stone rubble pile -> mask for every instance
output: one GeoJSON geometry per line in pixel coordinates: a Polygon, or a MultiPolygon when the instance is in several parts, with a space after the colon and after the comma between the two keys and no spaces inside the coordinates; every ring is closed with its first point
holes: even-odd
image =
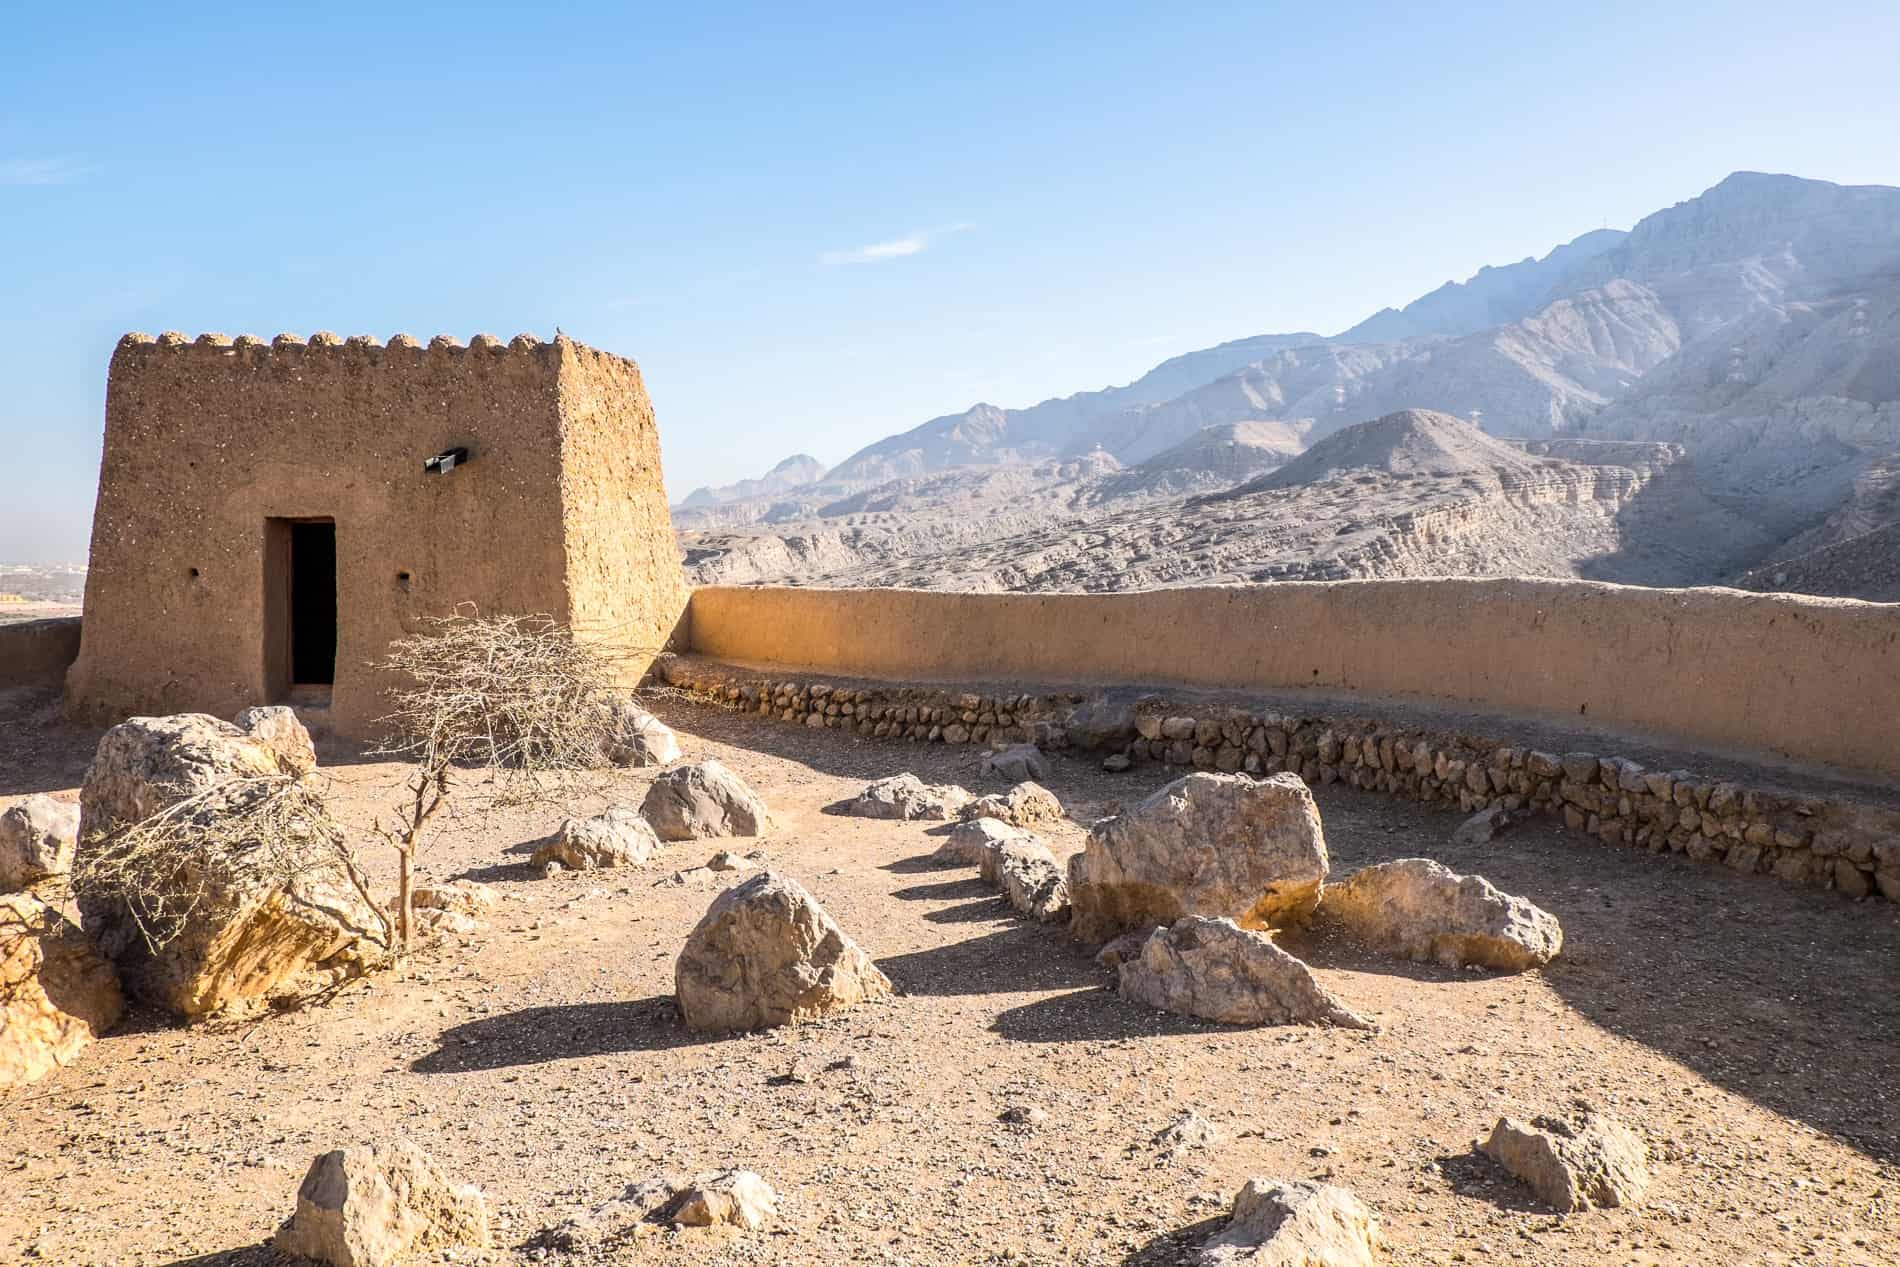
{"type": "Polygon", "coordinates": [[[1025,781],[1017,784],[1006,793],[988,795],[971,801],[960,810],[960,817],[966,820],[985,818],[995,819],[1016,827],[1031,829],[1059,823],[1064,818],[1064,810],[1058,798],[1040,783],[1025,781]]]}
{"type": "Polygon", "coordinates": [[[1219,772],[1291,773],[1311,785],[1337,782],[1427,803],[1455,805],[1468,814],[1496,806],[1512,817],[1535,814],[1559,817],[1569,829],[1655,853],[1670,852],[1856,898],[1877,894],[1900,902],[1900,812],[1843,799],[1751,787],[1682,770],[1651,770],[1623,757],[1584,752],[1554,753],[1428,728],[1382,724],[1377,719],[1220,708],[1197,715],[1170,710],[1164,697],[1151,695],[1132,706],[1074,693],[985,694],[921,685],[856,685],[766,677],[731,667],[673,655],[659,663],[667,682],[691,694],[792,722],[852,731],[860,736],[954,743],[1033,743],[1045,751],[1085,746],[1128,760],[1219,772]],[[1124,730],[1125,707],[1133,707],[1132,728],[1124,730]]]}

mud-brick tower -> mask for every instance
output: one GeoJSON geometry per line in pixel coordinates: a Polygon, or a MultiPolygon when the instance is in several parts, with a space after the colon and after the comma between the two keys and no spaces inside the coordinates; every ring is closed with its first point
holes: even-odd
{"type": "Polygon", "coordinates": [[[138,713],[204,711],[228,717],[246,705],[291,700],[326,706],[339,734],[366,736],[386,710],[373,662],[421,617],[450,613],[465,603],[489,614],[546,614],[632,655],[634,669],[670,640],[685,608],[686,591],[665,498],[654,415],[635,364],[563,338],[433,340],[279,336],[275,339],[126,335],[110,362],[103,454],[79,655],[67,678],[68,709],[98,723],[138,713]]]}

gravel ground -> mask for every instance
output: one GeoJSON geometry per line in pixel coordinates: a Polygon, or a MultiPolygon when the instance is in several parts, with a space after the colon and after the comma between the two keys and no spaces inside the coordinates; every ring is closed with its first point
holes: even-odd
{"type": "MultiPolygon", "coordinates": [[[[488,1193],[498,1248],[459,1261],[530,1262],[533,1233],[645,1176],[745,1166],[763,1173],[783,1193],[781,1220],[766,1233],[654,1230],[599,1260],[621,1263],[1168,1264],[1211,1230],[1247,1176],[1324,1177],[1349,1187],[1381,1216],[1390,1264],[1900,1264],[1899,911],[1523,826],[1481,847],[1450,844],[1457,817],[1336,786],[1318,794],[1336,870],[1417,854],[1476,871],[1556,912],[1566,928],[1566,954],[1545,973],[1498,977],[1395,962],[1321,930],[1284,943],[1381,1033],[1208,1026],[1125,1004],[1064,930],[1021,922],[967,871],[930,868],[931,828],[826,813],[871,778],[904,770],[985,790],[974,750],[863,740],[662,700],[690,758],[718,756],[774,807],[773,834],[742,845],[803,882],[894,979],[899,997],[796,1030],[713,1040],[685,1032],[670,1001],[673,956],[716,888],[665,882],[728,841],[669,845],[649,868],[537,878],[523,850],[556,816],[516,811],[454,820],[426,862],[434,875],[492,882],[502,899],[480,930],[321,1005],[251,1023],[182,1029],[142,1012],[71,1067],[0,1101],[0,1262],[237,1267],[274,1261],[260,1244],[286,1214],[310,1156],[342,1144],[404,1134],[488,1193]],[[1657,1180],[1645,1207],[1555,1217],[1473,1149],[1499,1113],[1560,1112],[1580,1098],[1622,1117],[1650,1140],[1657,1180]],[[1172,1155],[1154,1136],[1189,1108],[1215,1123],[1218,1143],[1172,1155]],[[1045,1110],[1033,1125],[998,1120],[1013,1105],[1045,1110]]],[[[22,722],[0,741],[0,800],[32,789],[74,790],[96,732],[22,722]]],[[[1158,770],[1109,776],[1078,759],[1059,758],[1053,785],[1075,820],[1050,836],[1058,854],[1081,847],[1085,823],[1159,784],[1158,770]]],[[[365,827],[400,773],[329,743],[323,753],[345,821],[365,827]]],[[[615,798],[637,802],[646,776],[628,774],[615,798]]]]}

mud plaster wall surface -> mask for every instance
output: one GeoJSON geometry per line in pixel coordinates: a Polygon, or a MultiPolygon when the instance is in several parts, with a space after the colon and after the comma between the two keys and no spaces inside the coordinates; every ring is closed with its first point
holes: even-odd
{"type": "Polygon", "coordinates": [[[61,617],[0,625],[0,687],[37,684],[58,679],[75,658],[80,640],[80,620],[76,617],[61,617]]]}
{"type": "MultiPolygon", "coordinates": [[[[422,348],[411,341],[249,340],[126,337],[113,357],[107,393],[106,432],[79,656],[67,680],[73,713],[99,723],[136,713],[199,710],[224,715],[269,698],[265,647],[266,519],[334,518],[337,544],[338,642],[331,722],[341,734],[366,735],[385,708],[371,663],[417,619],[470,603],[492,613],[540,613],[571,619],[569,547],[599,531],[618,531],[629,512],[617,508],[600,529],[587,520],[614,499],[665,509],[650,411],[635,370],[606,375],[603,355],[567,342],[477,340],[465,348],[441,338],[422,348]],[[562,467],[570,444],[596,461],[587,496],[570,498],[562,467]],[[562,393],[638,393],[638,397],[563,418],[562,393]],[[423,458],[456,445],[471,449],[470,463],[444,476],[425,475],[423,458]],[[598,461],[618,444],[635,457],[598,461]]],[[[620,618],[669,628],[677,612],[677,563],[661,577],[620,572],[620,618]]],[[[625,560],[596,558],[586,565],[588,599],[625,560]]]]}
{"type": "Polygon", "coordinates": [[[728,662],[893,679],[1153,684],[1268,689],[1311,687],[1431,701],[1600,726],[1890,778],[1900,776],[1900,606],[1713,589],[1659,590],[1581,582],[1510,579],[1430,579],[1189,588],[1101,595],[972,594],[916,591],[706,587],[694,590],[689,613],[693,651],[728,662]]]}

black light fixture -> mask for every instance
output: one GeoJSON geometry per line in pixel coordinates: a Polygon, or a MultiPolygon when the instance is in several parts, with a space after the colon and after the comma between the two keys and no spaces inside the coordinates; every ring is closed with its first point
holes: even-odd
{"type": "Polygon", "coordinates": [[[424,460],[424,470],[426,474],[445,474],[469,461],[469,450],[465,447],[456,447],[444,451],[424,460]]]}

